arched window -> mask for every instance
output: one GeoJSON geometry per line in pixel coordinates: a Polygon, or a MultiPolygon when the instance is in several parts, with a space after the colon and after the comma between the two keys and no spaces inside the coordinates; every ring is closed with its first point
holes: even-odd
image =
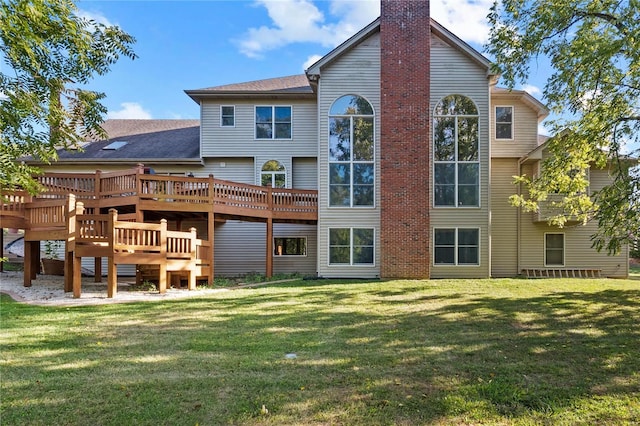
{"type": "Polygon", "coordinates": [[[434,206],[467,207],[479,206],[479,182],[480,166],[479,162],[478,109],[472,100],[462,95],[450,95],[443,98],[437,105],[434,112],[434,206]]]}
{"type": "Polygon", "coordinates": [[[274,188],[286,188],[286,174],[285,167],[279,162],[275,160],[270,160],[265,162],[261,170],[261,186],[270,186],[274,188]]]}
{"type": "Polygon", "coordinates": [[[365,98],[355,95],[346,95],[339,98],[332,104],[329,113],[329,206],[351,207],[374,206],[374,115],[372,106],[365,98]]]}

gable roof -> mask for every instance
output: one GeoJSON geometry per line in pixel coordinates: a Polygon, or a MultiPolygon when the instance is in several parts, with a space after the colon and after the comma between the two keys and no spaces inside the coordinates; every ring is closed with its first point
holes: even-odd
{"type": "Polygon", "coordinates": [[[223,97],[254,97],[259,96],[275,97],[306,96],[315,97],[313,90],[307,78],[304,74],[296,75],[232,84],[192,90],[185,90],[185,93],[191,97],[196,103],[200,100],[212,97],[218,98],[223,97]]]}
{"type": "Polygon", "coordinates": [[[139,162],[148,163],[169,162],[173,164],[201,162],[200,153],[200,125],[199,120],[172,120],[112,119],[104,122],[102,126],[108,135],[108,139],[93,141],[89,141],[83,146],[83,150],[58,150],[59,159],[56,163],[80,163],[85,164],[108,163],[124,163],[139,162]],[[115,142],[126,142],[116,149],[103,149],[115,142]]]}
{"type": "Polygon", "coordinates": [[[526,91],[504,88],[502,87],[492,86],[491,91],[492,96],[496,95],[501,98],[508,98],[518,99],[536,111],[539,122],[548,116],[549,112],[545,105],[526,91]]]}
{"type": "MultiPolygon", "coordinates": [[[[380,18],[378,18],[368,25],[313,64],[306,70],[306,74],[311,81],[316,81],[320,75],[321,69],[331,63],[344,54],[356,46],[363,40],[375,33],[380,31],[380,18]]],[[[480,66],[486,69],[489,77],[497,77],[491,70],[491,62],[484,56],[468,44],[452,33],[436,21],[431,18],[431,31],[440,38],[447,43],[460,51],[480,66]]]]}

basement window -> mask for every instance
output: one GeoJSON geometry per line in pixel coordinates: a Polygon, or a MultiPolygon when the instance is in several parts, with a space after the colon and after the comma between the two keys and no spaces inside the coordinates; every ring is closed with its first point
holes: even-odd
{"type": "Polygon", "coordinates": [[[302,237],[275,237],[274,240],[274,256],[306,256],[306,238],[302,237]]]}
{"type": "Polygon", "coordinates": [[[125,141],[115,141],[111,143],[102,148],[104,150],[116,150],[121,148],[127,144],[127,142],[125,141]]]}

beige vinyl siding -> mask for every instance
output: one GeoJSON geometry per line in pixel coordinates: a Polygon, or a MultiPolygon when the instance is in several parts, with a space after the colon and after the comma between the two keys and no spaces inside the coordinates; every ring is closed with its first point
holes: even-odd
{"type": "Polygon", "coordinates": [[[286,157],[297,156],[315,156],[317,152],[317,114],[315,102],[311,100],[269,100],[261,99],[256,101],[235,103],[235,110],[236,118],[235,127],[220,127],[220,108],[222,104],[229,105],[228,100],[217,103],[209,101],[203,101],[201,105],[201,157],[237,157],[260,156],[286,157]],[[255,140],[255,109],[257,105],[268,106],[273,105],[292,106],[292,139],[255,140]]]}
{"type": "Polygon", "coordinates": [[[292,184],[293,188],[300,189],[318,190],[318,173],[317,158],[307,158],[297,157],[292,159],[292,169],[293,173],[292,184]]]}
{"type": "Polygon", "coordinates": [[[518,159],[497,159],[493,158],[491,162],[491,205],[492,209],[491,216],[492,223],[491,228],[491,277],[511,277],[519,274],[517,263],[518,233],[518,210],[510,204],[509,197],[518,192],[518,187],[513,184],[513,176],[518,175],[518,159]]]}
{"type": "Polygon", "coordinates": [[[490,134],[492,146],[492,157],[523,157],[538,146],[538,121],[537,112],[513,96],[508,96],[492,93],[491,118],[491,127],[490,134]],[[509,106],[513,107],[513,134],[514,138],[510,140],[495,139],[495,106],[509,106]]]}
{"type": "MultiPolygon", "coordinates": [[[[224,223],[217,223],[215,227],[215,240],[214,259],[216,276],[238,276],[253,272],[264,274],[266,269],[266,223],[228,221],[224,223]]],[[[316,252],[317,242],[315,226],[311,225],[287,224],[274,224],[274,237],[307,237],[307,257],[282,257],[274,256],[273,263],[274,274],[281,273],[299,273],[305,276],[316,275],[316,252]]]]}
{"type": "Polygon", "coordinates": [[[318,224],[318,274],[324,277],[351,277],[374,278],[379,276],[379,243],[380,213],[379,209],[380,165],[380,47],[379,32],[365,39],[338,59],[321,70],[318,94],[318,135],[319,141],[318,160],[319,219],[318,224]],[[375,115],[374,121],[375,131],[375,179],[376,191],[375,208],[329,208],[328,204],[328,116],[329,108],[336,99],[347,94],[354,94],[366,98],[373,107],[375,115]],[[329,266],[328,242],[329,228],[374,228],[375,242],[374,266],[329,266]]]}
{"type": "MultiPolygon", "coordinates": [[[[521,258],[520,269],[531,268],[544,268],[544,233],[563,233],[565,237],[565,268],[577,268],[600,269],[605,277],[628,277],[628,248],[618,255],[608,256],[606,252],[598,252],[591,247],[591,237],[596,231],[597,224],[592,221],[585,225],[571,224],[562,228],[550,226],[545,223],[534,223],[532,214],[522,214],[521,221],[521,241],[519,249],[521,258]]],[[[598,191],[611,180],[606,169],[590,169],[590,186],[591,192],[598,191]]],[[[528,165],[522,172],[531,173],[532,167],[528,165]]]]}
{"type": "MultiPolygon", "coordinates": [[[[131,164],[113,164],[105,163],[98,165],[68,164],[55,164],[38,166],[45,172],[78,173],[95,173],[97,169],[106,172],[121,171],[133,169],[137,163],[132,161],[131,164]]],[[[155,164],[145,164],[145,166],[152,168],[156,174],[168,174],[184,176],[191,172],[194,174],[203,167],[198,164],[189,165],[155,164]]]]}
{"type": "MultiPolygon", "coordinates": [[[[476,266],[455,266],[433,265],[433,240],[431,244],[431,278],[473,278],[490,276],[490,225],[489,221],[490,203],[489,194],[490,142],[489,127],[490,117],[489,82],[486,70],[457,49],[453,48],[432,33],[431,56],[431,114],[439,101],[447,95],[458,94],[466,96],[473,100],[478,109],[479,117],[480,200],[480,208],[432,208],[430,214],[431,234],[433,238],[433,228],[480,228],[480,264],[476,266]]],[[[431,161],[431,174],[433,177],[433,161],[431,161]]],[[[432,143],[433,137],[431,133],[428,140],[432,143]]],[[[433,193],[433,184],[430,189],[433,193]]]]}

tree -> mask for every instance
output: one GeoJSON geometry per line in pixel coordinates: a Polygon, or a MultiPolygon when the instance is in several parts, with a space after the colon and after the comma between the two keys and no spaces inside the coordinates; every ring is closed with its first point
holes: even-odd
{"type": "Polygon", "coordinates": [[[136,58],[131,46],[136,40],[118,27],[106,25],[80,17],[72,0],[4,0],[0,5],[0,56],[7,67],[0,68],[0,187],[3,192],[23,188],[32,193],[38,192],[39,185],[32,175],[39,173],[39,169],[16,160],[29,155],[45,163],[57,160],[57,148],[75,148],[90,135],[105,136],[101,126],[106,109],[100,102],[106,95],[82,88],[96,75],[104,75],[121,56],[136,58]]]}
{"type": "Polygon", "coordinates": [[[544,160],[539,177],[521,176],[515,180],[527,186],[526,196],[512,196],[512,203],[529,211],[534,210],[553,192],[565,195],[558,207],[563,212],[552,219],[553,224],[563,226],[570,217],[584,222],[596,220],[599,228],[591,238],[596,249],[615,253],[640,233],[640,176],[636,170],[640,139],[640,0],[496,0],[488,17],[492,26],[487,50],[495,59],[496,69],[510,88],[526,81],[536,61],[544,59],[550,62],[553,72],[547,81],[543,93],[551,112],[560,117],[550,123],[553,136],[548,142],[548,158],[544,160]],[[613,182],[598,192],[587,195],[588,178],[587,171],[591,165],[609,168],[613,182]]]}

